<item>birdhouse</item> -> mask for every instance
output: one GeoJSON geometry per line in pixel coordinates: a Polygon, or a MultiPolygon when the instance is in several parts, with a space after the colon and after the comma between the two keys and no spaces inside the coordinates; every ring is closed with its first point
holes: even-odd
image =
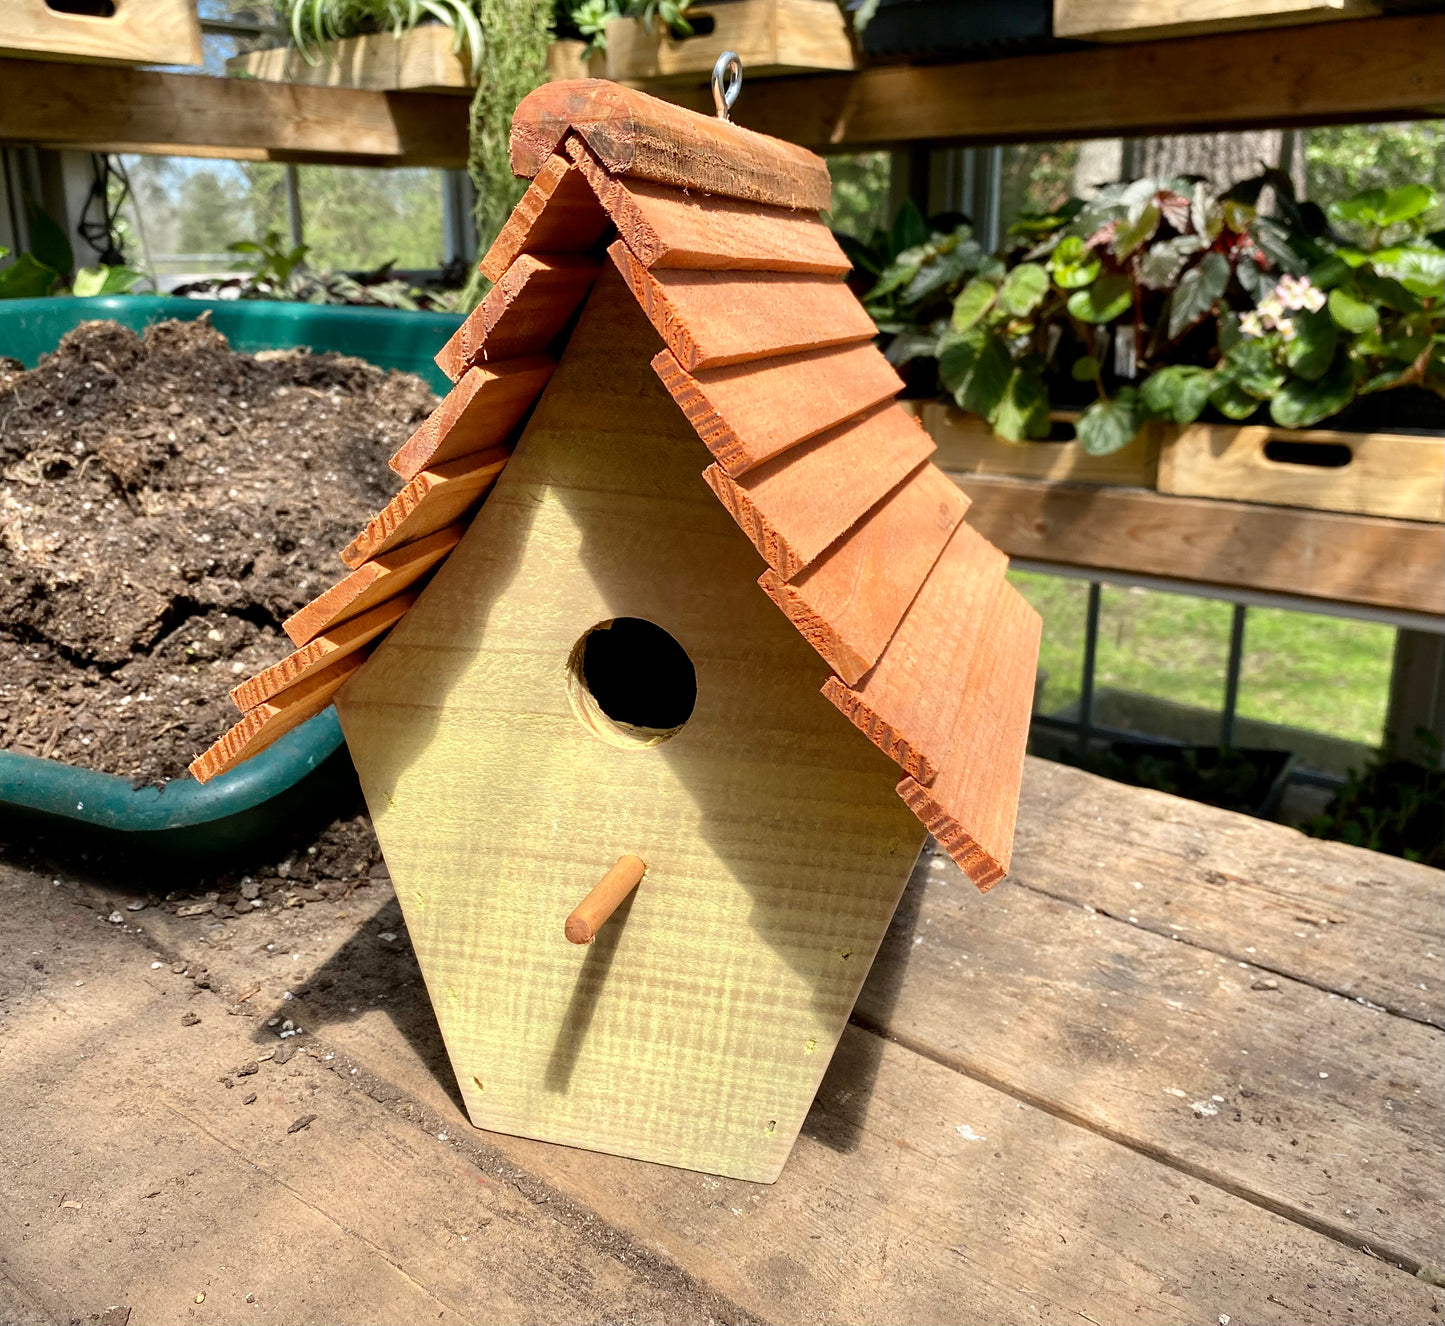
{"type": "Polygon", "coordinates": [[[831,198],[824,162],[802,149],[599,80],[549,84],[525,98],[512,122],[511,163],[531,184],[481,266],[495,286],[437,357],[455,387],[391,462],[406,485],[341,554],[351,573],[285,623],[297,652],[233,691],[244,717],[192,767],[209,778],[335,702],[470,1118],[479,1127],[765,1182],[780,1173],[928,831],[985,890],[1007,871],[1033,686],[1040,621],[1004,577],[1006,558],[964,523],[969,499],[929,459],[933,443],[894,396],[902,383],[872,343],[875,326],[843,282],[850,264],[819,216],[831,198]]]}

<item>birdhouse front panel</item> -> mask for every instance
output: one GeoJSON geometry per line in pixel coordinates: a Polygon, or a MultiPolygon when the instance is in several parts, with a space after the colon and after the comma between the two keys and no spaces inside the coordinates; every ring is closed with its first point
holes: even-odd
{"type": "Polygon", "coordinates": [[[699,477],[697,437],[649,365],[661,342],[615,272],[602,276],[497,488],[427,591],[339,700],[338,709],[470,1116],[478,1126],[764,1181],[775,1179],[803,1120],[925,836],[894,790],[895,766],[848,727],[818,691],[827,669],[757,586],[757,553],[699,477]],[[645,880],[590,946],[561,943],[562,920],[608,865],[624,852],[646,861],[645,880]],[[618,671],[636,673],[666,706],[681,686],[691,711],[649,713],[618,671]],[[582,666],[593,634],[624,638],[589,676],[582,666]],[[657,636],[622,627],[633,620],[662,628],[657,636]]]}

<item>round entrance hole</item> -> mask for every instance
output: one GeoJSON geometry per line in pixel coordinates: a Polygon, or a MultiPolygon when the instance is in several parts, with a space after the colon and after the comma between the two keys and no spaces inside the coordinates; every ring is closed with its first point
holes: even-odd
{"type": "Polygon", "coordinates": [[[588,631],[573,645],[568,668],[568,692],[575,713],[593,733],[615,745],[634,748],[654,747],[678,734],[691,715],[697,698],[696,674],[691,660],[677,640],[662,628],[642,618],[624,617],[602,622],[588,631]]]}

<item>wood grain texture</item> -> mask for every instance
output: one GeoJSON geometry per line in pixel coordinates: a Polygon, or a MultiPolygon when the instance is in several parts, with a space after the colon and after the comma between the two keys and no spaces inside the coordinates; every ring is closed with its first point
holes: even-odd
{"type": "Polygon", "coordinates": [[[616,19],[607,24],[606,72],[609,79],[621,82],[661,79],[697,79],[708,76],[721,53],[731,50],[740,55],[748,78],[755,79],[790,72],[853,69],[855,58],[845,17],[827,0],[734,0],[707,11],[714,24],[710,31],[675,40],[665,24],[648,26],[616,19]]]}
{"type": "Polygon", "coordinates": [[[451,525],[432,534],[363,563],[340,581],[283,622],[283,628],[295,646],[300,647],[337,625],[404,591],[430,572],[455,546],[465,529],[465,525],[451,525]]]}
{"type": "Polygon", "coordinates": [[[436,365],[455,382],[469,367],[543,353],[566,325],[590,289],[600,267],[593,259],[573,254],[540,256],[524,253],[517,259],[435,357],[436,365]]]}
{"type": "Polygon", "coordinates": [[[911,777],[924,786],[934,783],[954,734],[955,718],[968,685],[972,662],[985,637],[996,628],[996,602],[1007,565],[1007,558],[965,523],[959,526],[928,575],[876,666],[853,688],[830,676],[822,693],[911,777]]]}
{"type": "MultiPolygon", "coordinates": [[[[1214,948],[1215,939],[1245,935],[1266,892],[1217,885],[1211,926],[1150,934],[1091,894],[1081,876],[1092,872],[1160,912],[1172,894],[1176,862],[1196,879],[1210,868],[1200,844],[1215,839],[1224,822],[1190,820],[1194,806],[1158,793],[1120,813],[1119,787],[1101,783],[1091,801],[1109,805],[1108,818],[1086,837],[1088,856],[1077,852],[1066,821],[1042,854],[1035,824],[1030,848],[1018,842],[1009,885],[985,901],[974,897],[941,854],[913,876],[908,927],[890,934],[876,968],[890,978],[868,984],[858,1007],[857,1019],[970,1076],[1007,1084],[1018,1097],[1329,1236],[1338,1244],[1405,1265],[1437,1264],[1445,1229],[1439,1177],[1445,1166],[1445,1110],[1437,1074],[1445,1033],[1342,996],[1317,975],[1295,980],[1278,972],[1265,937],[1237,959],[1214,948]],[[1157,817],[1188,852],[1143,855],[1147,870],[1130,876],[1112,866],[1113,840],[1132,838],[1137,822],[1157,817]],[[1041,892],[1058,873],[1078,882],[1080,902],[1062,902],[1041,892]],[[957,991],[955,1007],[940,999],[942,987],[957,991]]],[[[1313,864],[1311,839],[1277,825],[1278,888],[1303,902],[1313,864]]],[[[1439,952],[1441,879],[1432,871],[1435,912],[1425,933],[1403,923],[1394,927],[1399,948],[1439,952]]],[[[1355,888],[1368,889],[1378,856],[1356,850],[1355,888]]],[[[1042,764],[1029,760],[1026,785],[1042,764]]]]}
{"type": "Polygon", "coordinates": [[[69,65],[62,80],[44,61],[0,59],[0,121],[5,139],[74,150],[133,151],[260,160],[324,160],[355,164],[464,167],[467,148],[466,105],[459,98],[420,93],[385,93],[335,88],[316,88],[246,79],[221,79],[116,67],[69,65]],[[124,113],[97,117],[95,106],[124,107],[124,113]]]}
{"type": "MultiPolygon", "coordinates": [[[[1427,13],[1298,27],[1284,40],[1248,32],[1100,46],[963,63],[876,66],[851,74],[787,77],[749,83],[733,117],[764,133],[781,135],[824,152],[862,151],[917,139],[986,144],[1008,141],[1056,141],[1064,129],[1074,139],[1431,117],[1445,113],[1445,67],[1434,56],[1445,44],[1445,14],[1427,13]]],[[[676,102],[701,110],[711,106],[710,89],[678,87],[666,91],[676,102]]]]}
{"type": "Polygon", "coordinates": [[[878,661],[926,576],[968,509],[968,499],[939,471],[926,461],[826,554],[792,581],[785,581],[769,568],[758,583],[816,650],[849,685],[854,685],[878,661]]]}
{"type": "MultiPolygon", "coordinates": [[[[1158,470],[1160,449],[1167,427],[1156,423],[1146,424],[1124,448],[1108,455],[1090,455],[1075,441],[1012,443],[996,436],[985,420],[942,401],[928,401],[921,408],[919,419],[938,445],[935,463],[949,473],[968,474],[977,473],[1042,478],[1065,481],[1155,487],[1158,470]]],[[[1052,419],[1075,422],[1078,415],[1071,412],[1053,412],[1052,419]]]]}
{"type": "Polygon", "coordinates": [[[715,463],[704,472],[704,478],[770,566],[782,579],[792,579],[846,532],[933,452],[933,443],[909,413],[890,402],[836,427],[733,480],[715,463]]]}
{"type": "Polygon", "coordinates": [[[593,79],[547,83],[526,96],[517,108],[511,125],[511,160],[514,174],[531,179],[571,129],[577,132],[608,172],[773,206],[813,211],[826,210],[831,204],[831,186],[825,163],[811,152],[787,142],[765,136],[606,81],[593,79]]]}
{"type": "Polygon", "coordinates": [[[379,91],[400,90],[465,93],[476,85],[466,61],[454,49],[454,30],[443,24],[422,24],[402,33],[374,32],[322,44],[320,61],[311,64],[294,44],[245,52],[225,60],[227,75],[316,86],[354,88],[379,91]]]}
{"type": "Polygon", "coordinates": [[[285,690],[348,654],[369,644],[396,624],[415,601],[415,593],[402,593],[353,618],[317,636],[276,664],[230,690],[231,701],[244,712],[271,700],[285,690]]]}
{"type": "Polygon", "coordinates": [[[1439,571],[1445,552],[1445,534],[1436,526],[1378,518],[1179,497],[1128,490],[971,475],[965,479],[975,502],[971,524],[1011,557],[1233,586],[1439,615],[1445,607],[1439,571]]]}
{"type": "Polygon", "coordinates": [[[817,696],[818,660],[752,584],[752,549],[698,477],[696,440],[647,365],[657,341],[616,277],[601,281],[498,486],[454,554],[340,699],[340,715],[470,1117],[481,1127],[768,1182],[777,1176],[810,1104],[923,835],[893,791],[894,768],[817,696]],[[697,707],[677,736],[652,748],[620,747],[598,737],[568,702],[568,657],[584,632],[619,615],[643,616],[673,634],[697,670],[697,707]],[[562,921],[622,850],[648,862],[648,880],[585,950],[561,942],[562,921]]]}
{"type": "Polygon", "coordinates": [[[600,242],[610,221],[586,177],[559,152],[546,159],[480,263],[482,274],[492,281],[499,281],[521,254],[545,255],[586,253],[600,242]]]}
{"type": "Polygon", "coordinates": [[[1347,433],[1328,430],[1291,431],[1263,426],[1226,426],[1196,423],[1176,431],[1161,450],[1158,491],[1184,496],[1218,497],[1431,522],[1445,521],[1445,438],[1378,433],[1347,433]],[[1279,461],[1266,454],[1271,443],[1347,449],[1347,463],[1339,467],[1279,461]]]}
{"type": "Polygon", "coordinates": [[[831,233],[816,214],[754,204],[643,181],[619,179],[606,170],[578,135],[570,132],[563,145],[567,155],[581,171],[633,255],[647,268],[791,271],[846,276],[852,266],[831,233]]]}
{"type": "Polygon", "coordinates": [[[672,270],[648,272],[620,239],[607,250],[663,341],[685,370],[693,372],[824,347],[872,340],[877,330],[870,316],[844,284],[826,277],[766,272],[731,273],[672,270]]]}
{"type": "Polygon", "coordinates": [[[202,62],[201,33],[195,9],[187,0],[148,0],[146,4],[122,3],[108,16],[66,12],[41,0],[7,0],[0,35],[0,55],[19,55],[26,59],[80,62],[201,66],[202,62]]]}
{"type": "Polygon", "coordinates": [[[264,749],[286,733],[326,708],[341,685],[355,674],[367,657],[367,650],[358,649],[317,671],[249,711],[219,739],[189,765],[189,773],[202,784],[225,772],[264,749]]]}
{"type": "Polygon", "coordinates": [[[1379,15],[1380,6],[1371,0],[1124,0],[1054,0],[1053,32],[1056,37],[1083,40],[1133,41],[1203,32],[1246,30],[1379,15]]]}
{"type": "Polygon", "coordinates": [[[1037,613],[1010,584],[1003,584],[981,629],[982,639],[974,650],[945,756],[935,781],[928,788],[910,776],[900,781],[898,792],[943,848],[982,892],[994,886],[1009,871],[1022,767],[1031,716],[1042,622],[1037,613]]]}
{"type": "Polygon", "coordinates": [[[692,374],[684,370],[670,350],[660,351],[652,366],[724,471],[734,478],[807,439],[894,396],[904,383],[873,344],[853,344],[692,374]]]}
{"type": "Polygon", "coordinates": [[[555,366],[555,361],[543,354],[505,360],[466,370],[449,393],[410,439],[391,458],[389,467],[408,482],[426,467],[450,461],[508,440],[526,412],[534,404],[555,366]]]}
{"type": "Polygon", "coordinates": [[[375,557],[456,523],[488,490],[509,461],[510,453],[506,447],[498,446],[422,471],[412,479],[341,553],[342,562],[354,569],[375,557]]]}

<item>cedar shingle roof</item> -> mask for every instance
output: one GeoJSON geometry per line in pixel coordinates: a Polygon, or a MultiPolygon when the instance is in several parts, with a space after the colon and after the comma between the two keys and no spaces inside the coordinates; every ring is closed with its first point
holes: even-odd
{"type": "Polygon", "coordinates": [[[894,397],[902,382],[873,345],[873,322],[842,282],[850,264],[817,213],[829,203],[829,181],[822,160],[798,148],[601,81],[547,84],[523,101],[512,124],[512,166],[532,183],[481,265],[496,285],[436,357],[456,386],[390,463],[406,485],[341,554],[352,573],[285,623],[298,652],[232,691],[244,718],[190,767],[203,782],[247,757],[323,707],[412,602],[425,576],[446,557],[506,463],[525,416],[545,388],[574,316],[606,262],[619,271],[664,343],[652,366],[714,459],[701,474],[767,563],[759,584],[834,671],[822,693],[905,772],[897,791],[981,889],[1007,871],[1041,623],[1003,576],[1007,559],[962,522],[969,499],[927,459],[934,444],[894,397]]]}

